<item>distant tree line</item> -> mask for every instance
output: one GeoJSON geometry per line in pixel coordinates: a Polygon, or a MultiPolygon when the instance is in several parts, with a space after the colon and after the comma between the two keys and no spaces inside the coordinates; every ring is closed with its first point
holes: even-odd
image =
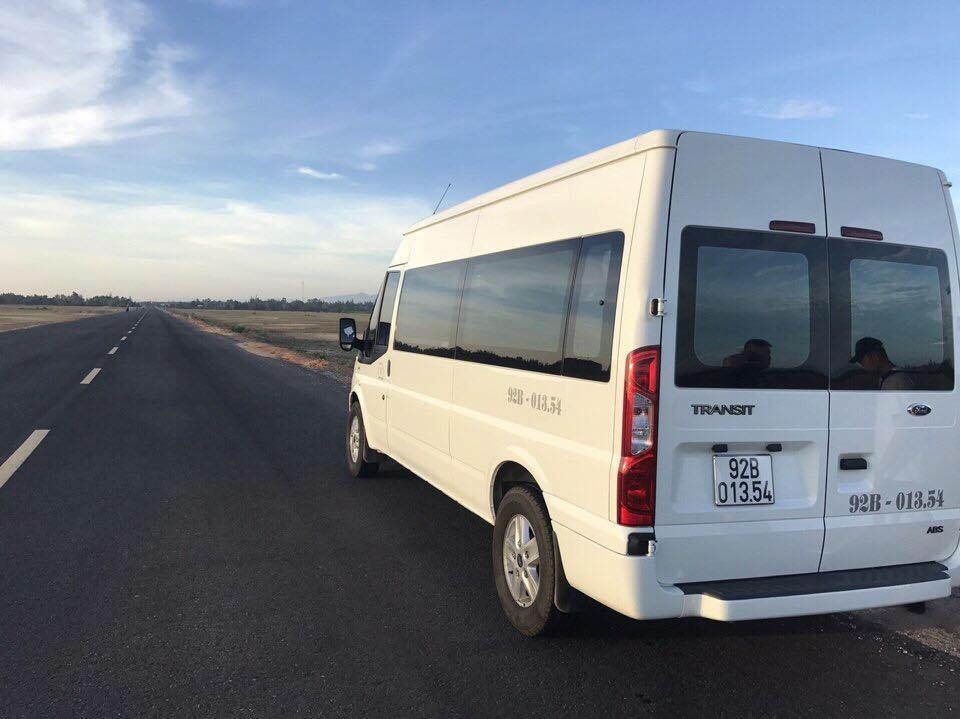
{"type": "Polygon", "coordinates": [[[60,306],[96,306],[121,307],[138,304],[130,298],[121,296],[105,295],[99,295],[87,298],[76,292],[69,294],[58,294],[53,296],[34,294],[36,295],[26,295],[7,292],[0,294],[0,305],[37,305],[60,306]]]}
{"type": "Polygon", "coordinates": [[[165,302],[167,306],[183,309],[222,309],[245,310],[334,312],[351,313],[368,312],[372,310],[373,302],[337,301],[329,301],[317,299],[299,300],[251,298],[245,301],[235,300],[219,300],[207,298],[181,302],[165,302]]]}

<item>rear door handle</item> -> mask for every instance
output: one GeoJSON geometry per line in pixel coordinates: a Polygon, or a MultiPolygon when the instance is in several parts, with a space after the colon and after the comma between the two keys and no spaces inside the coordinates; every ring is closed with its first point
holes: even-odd
{"type": "Polygon", "coordinates": [[[848,471],[853,470],[865,470],[869,467],[866,459],[861,457],[851,457],[849,458],[841,458],[839,464],[840,470],[848,471]]]}

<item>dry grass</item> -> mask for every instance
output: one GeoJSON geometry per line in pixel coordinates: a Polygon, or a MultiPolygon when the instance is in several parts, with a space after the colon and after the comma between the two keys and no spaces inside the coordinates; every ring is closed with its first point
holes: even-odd
{"type": "Polygon", "coordinates": [[[67,306],[0,305],[0,332],[25,328],[40,325],[71,321],[83,318],[121,311],[122,309],[105,307],[67,306]]]}
{"type": "Polygon", "coordinates": [[[326,369],[348,379],[352,373],[355,353],[342,352],[338,344],[338,319],[342,316],[351,316],[355,318],[359,327],[365,327],[369,313],[349,314],[283,311],[219,310],[196,309],[192,310],[173,310],[175,314],[201,321],[233,336],[249,351],[259,354],[277,357],[316,369],[326,369]],[[289,352],[281,352],[276,348],[281,348],[289,352]]]}

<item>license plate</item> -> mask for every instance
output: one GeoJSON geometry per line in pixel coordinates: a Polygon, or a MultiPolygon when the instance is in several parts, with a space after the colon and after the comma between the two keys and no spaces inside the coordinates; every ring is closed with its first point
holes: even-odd
{"type": "Polygon", "coordinates": [[[715,506],[769,505],[774,503],[774,483],[772,471],[772,461],[770,455],[716,455],[713,457],[715,506]]]}

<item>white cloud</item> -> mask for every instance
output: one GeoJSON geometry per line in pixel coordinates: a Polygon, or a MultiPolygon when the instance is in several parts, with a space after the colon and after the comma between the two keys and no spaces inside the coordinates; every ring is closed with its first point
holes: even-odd
{"type": "Polygon", "coordinates": [[[301,281],[306,283],[307,293],[316,296],[372,290],[400,240],[402,231],[433,209],[417,199],[391,196],[373,197],[331,193],[289,198],[274,206],[220,198],[166,198],[160,202],[142,199],[121,203],[4,188],[0,192],[0,291],[49,292],[74,289],[85,294],[113,291],[150,299],[201,297],[298,296],[301,281]]]}
{"type": "Polygon", "coordinates": [[[406,145],[396,141],[390,140],[378,140],[369,142],[361,147],[357,153],[361,159],[359,162],[354,162],[352,166],[364,171],[372,171],[376,170],[378,166],[375,161],[381,158],[401,153],[406,150],[406,145]]]}
{"type": "Polygon", "coordinates": [[[144,46],[139,36],[149,19],[147,10],[138,0],[118,0],[109,4],[103,0],[8,0],[0,5],[0,150],[22,150],[60,148],[104,142],[161,131],[170,120],[192,114],[196,103],[177,70],[186,57],[184,50],[168,45],[144,46]]]}
{"type": "Polygon", "coordinates": [[[930,118],[930,114],[926,113],[910,112],[912,113],[906,113],[905,118],[913,120],[926,120],[930,118]]]}
{"type": "Polygon", "coordinates": [[[301,166],[297,168],[297,173],[320,180],[338,180],[344,178],[341,174],[334,172],[323,172],[307,166],[301,166]]]}
{"type": "Polygon", "coordinates": [[[838,114],[839,108],[826,102],[819,100],[789,99],[785,100],[759,100],[752,98],[743,98],[739,103],[741,113],[764,118],[780,120],[811,119],[822,119],[834,117],[838,114]]]}
{"type": "Polygon", "coordinates": [[[360,156],[373,159],[385,156],[393,155],[402,152],[405,148],[403,144],[393,141],[383,140],[368,143],[360,149],[360,156]]]}

